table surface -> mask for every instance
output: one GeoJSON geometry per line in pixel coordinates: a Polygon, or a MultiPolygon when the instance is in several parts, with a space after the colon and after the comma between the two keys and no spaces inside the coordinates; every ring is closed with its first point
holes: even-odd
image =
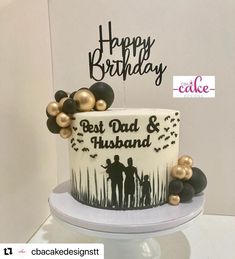
{"type": "MultiPolygon", "coordinates": [[[[161,247],[162,259],[217,259],[234,259],[235,233],[235,217],[231,216],[202,215],[197,221],[188,228],[170,235],[160,236],[157,239],[161,247]]],[[[52,217],[49,217],[45,223],[40,228],[29,241],[31,243],[94,243],[98,241],[95,237],[87,236],[71,229],[62,224],[61,224],[52,217]]]]}

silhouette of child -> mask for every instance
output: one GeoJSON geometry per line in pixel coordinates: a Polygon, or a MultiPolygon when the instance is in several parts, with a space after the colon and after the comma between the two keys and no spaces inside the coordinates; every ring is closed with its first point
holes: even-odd
{"type": "Polygon", "coordinates": [[[109,175],[107,179],[108,180],[112,179],[111,178],[111,173],[110,169],[111,165],[111,160],[109,159],[106,160],[106,165],[101,165],[102,168],[106,169],[106,173],[109,175]]]}
{"type": "Polygon", "coordinates": [[[144,175],[144,180],[140,185],[142,186],[142,190],[141,205],[146,204],[144,205],[149,206],[151,201],[150,195],[151,191],[151,187],[149,179],[149,176],[148,175],[144,175]]]}

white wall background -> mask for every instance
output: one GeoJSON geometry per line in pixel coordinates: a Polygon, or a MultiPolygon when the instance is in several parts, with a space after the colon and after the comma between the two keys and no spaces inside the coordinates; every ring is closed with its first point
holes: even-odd
{"type": "MultiPolygon", "coordinates": [[[[140,83],[146,88],[140,87],[138,77],[132,77],[127,82],[126,95],[127,107],[163,107],[179,109],[182,115],[181,134],[181,154],[190,154],[195,158],[195,163],[205,171],[208,177],[206,212],[220,214],[235,214],[235,193],[234,188],[235,176],[233,167],[235,138],[235,119],[232,113],[235,94],[233,85],[235,81],[235,22],[234,18],[235,2],[231,0],[221,1],[203,0],[150,1],[142,3],[135,1],[114,1],[107,6],[105,0],[99,1],[51,0],[52,25],[56,31],[52,31],[54,65],[54,87],[72,90],[92,83],[85,72],[78,74],[75,68],[77,63],[68,65],[69,59],[74,53],[70,45],[63,45],[69,39],[63,36],[72,21],[73,27],[66,33],[70,37],[72,32],[77,39],[89,36],[97,39],[97,26],[102,21],[102,15],[115,13],[116,25],[121,35],[123,29],[121,21],[126,22],[126,30],[133,30],[133,34],[147,28],[143,24],[154,16],[156,21],[147,29],[154,30],[158,36],[157,49],[161,58],[168,66],[167,73],[164,77],[164,84],[159,88],[149,85],[146,79],[140,83]],[[216,75],[216,99],[185,99],[177,100],[172,98],[172,75],[191,75],[199,74],[216,75]],[[134,21],[138,21],[138,10],[146,12],[142,25],[133,29],[133,23],[129,23],[130,13],[129,8],[133,8],[134,21]],[[82,19],[84,13],[91,25],[96,24],[92,35],[85,25],[87,21],[82,19]],[[98,11],[104,5],[103,14],[98,11]],[[155,8],[148,7],[154,2],[155,8]],[[54,59],[60,59],[59,63],[54,59]]],[[[45,219],[49,213],[47,198],[51,190],[56,184],[56,176],[57,164],[59,169],[58,177],[60,182],[68,177],[67,148],[66,142],[49,134],[45,126],[45,106],[53,97],[48,7],[46,0],[0,0],[0,76],[2,121],[0,131],[1,138],[0,165],[0,242],[25,242],[45,219]],[[58,152],[58,159],[56,153],[56,144],[58,152]]],[[[108,79],[108,83],[112,84],[117,95],[115,106],[124,106],[123,91],[118,82],[108,79]]]]}
{"type": "Polygon", "coordinates": [[[26,242],[42,223],[49,214],[49,207],[47,201],[49,194],[56,183],[56,146],[55,137],[48,133],[46,126],[45,106],[52,97],[52,82],[50,52],[47,1],[17,0],[8,1],[0,0],[0,78],[1,100],[1,121],[0,134],[1,138],[0,155],[0,242],[26,242]]]}

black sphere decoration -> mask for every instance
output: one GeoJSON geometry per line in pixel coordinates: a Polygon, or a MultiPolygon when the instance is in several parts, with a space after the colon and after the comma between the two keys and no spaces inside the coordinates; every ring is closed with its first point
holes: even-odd
{"type": "Polygon", "coordinates": [[[47,126],[48,130],[52,133],[57,134],[60,132],[61,127],[58,126],[56,122],[56,117],[49,117],[47,121],[47,126]]]}
{"type": "Polygon", "coordinates": [[[182,181],[178,180],[172,180],[169,185],[169,194],[173,194],[176,195],[180,193],[183,189],[183,185],[184,186],[182,181]]]}
{"type": "Polygon", "coordinates": [[[62,98],[67,97],[68,97],[67,93],[65,91],[61,90],[60,90],[56,92],[54,98],[55,96],[55,99],[58,103],[62,98]]]}
{"type": "Polygon", "coordinates": [[[192,185],[188,183],[184,183],[183,190],[182,189],[181,193],[179,193],[180,198],[180,202],[186,202],[191,201],[195,194],[195,191],[192,185]]]}
{"type": "Polygon", "coordinates": [[[73,99],[74,96],[77,91],[72,92],[69,96],[69,97],[73,99]]]}
{"type": "Polygon", "coordinates": [[[108,109],[112,104],[114,100],[114,93],[112,87],[107,84],[103,82],[96,82],[98,83],[94,83],[89,89],[94,95],[96,99],[96,101],[100,100],[104,100],[106,102],[107,106],[108,109]]]}
{"type": "Polygon", "coordinates": [[[63,104],[62,111],[63,112],[67,114],[74,114],[77,110],[76,102],[72,99],[70,98],[66,100],[65,101],[63,104]]]}
{"type": "Polygon", "coordinates": [[[192,185],[195,191],[195,194],[197,194],[201,192],[206,188],[207,184],[207,179],[205,175],[199,168],[193,167],[192,166],[193,173],[192,177],[186,182],[190,183],[192,185]]]}

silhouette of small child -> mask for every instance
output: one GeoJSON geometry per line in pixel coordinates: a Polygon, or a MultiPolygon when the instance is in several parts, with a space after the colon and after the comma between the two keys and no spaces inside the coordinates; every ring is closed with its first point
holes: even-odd
{"type": "Polygon", "coordinates": [[[102,168],[106,169],[106,173],[109,175],[107,179],[108,180],[112,179],[111,178],[111,170],[110,172],[111,160],[109,159],[106,160],[106,165],[101,165],[102,168]]]}
{"type": "Polygon", "coordinates": [[[144,175],[144,180],[140,185],[142,186],[142,190],[141,205],[146,204],[144,205],[149,206],[151,201],[150,195],[151,191],[151,187],[149,179],[149,176],[148,175],[144,175]]]}

